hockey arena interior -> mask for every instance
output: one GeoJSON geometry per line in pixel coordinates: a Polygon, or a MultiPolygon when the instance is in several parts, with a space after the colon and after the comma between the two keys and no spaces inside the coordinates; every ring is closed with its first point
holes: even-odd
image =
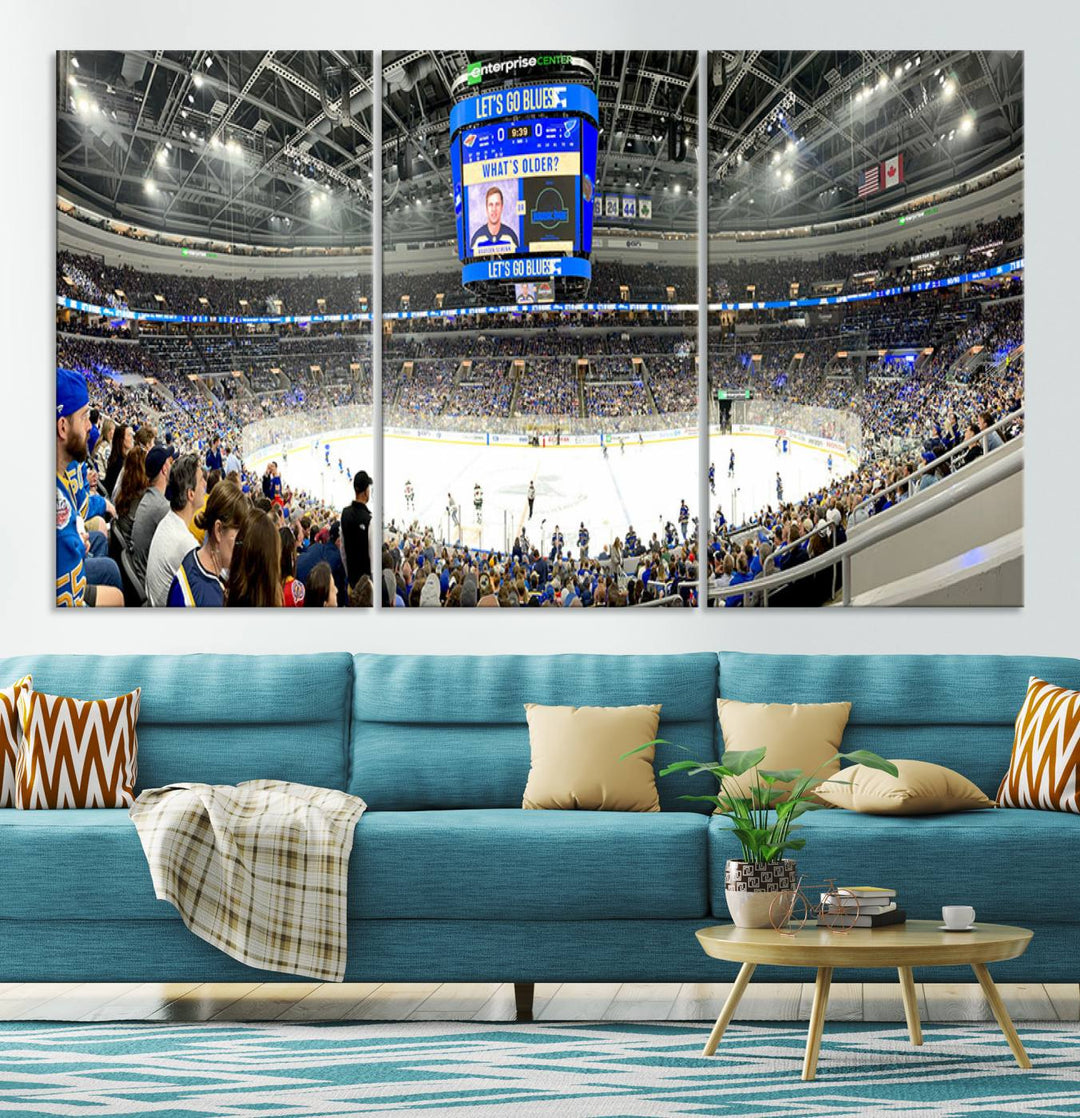
{"type": "Polygon", "coordinates": [[[574,52],[531,59],[512,52],[383,51],[380,91],[364,52],[59,52],[57,83],[57,378],[84,378],[91,413],[85,449],[58,436],[58,604],[746,608],[1023,603],[1023,56],[1020,52],[713,51],[700,78],[698,52],[574,52]],[[374,190],[375,94],[381,104],[381,193],[374,190]],[[706,303],[707,375],[699,384],[699,306],[706,303]],[[367,538],[371,488],[378,487],[383,524],[367,538]],[[381,238],[381,291],[373,283],[373,237],[381,238]],[[708,146],[699,153],[699,104],[708,146]],[[706,197],[707,239],[697,235],[706,197]]]}

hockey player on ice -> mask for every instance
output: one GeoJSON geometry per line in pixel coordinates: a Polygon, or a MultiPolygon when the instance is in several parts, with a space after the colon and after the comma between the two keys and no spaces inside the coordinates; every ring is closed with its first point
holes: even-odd
{"type": "Polygon", "coordinates": [[[475,514],[475,519],[478,524],[482,524],[482,517],[483,495],[482,489],[478,481],[474,486],[473,499],[475,514]]]}
{"type": "Polygon", "coordinates": [[[528,518],[531,519],[533,515],[533,511],[535,496],[535,488],[534,483],[530,481],[527,493],[528,507],[528,518]]]}
{"type": "Polygon", "coordinates": [[[410,480],[406,480],[404,486],[404,492],[406,507],[408,511],[415,511],[415,496],[414,489],[410,480]]]}
{"type": "Polygon", "coordinates": [[[709,466],[708,477],[709,481],[710,493],[715,496],[715,464],[711,462],[709,466]]]}
{"type": "Polygon", "coordinates": [[[732,449],[729,456],[728,473],[728,478],[734,478],[735,474],[735,454],[733,449],[732,449]]]}

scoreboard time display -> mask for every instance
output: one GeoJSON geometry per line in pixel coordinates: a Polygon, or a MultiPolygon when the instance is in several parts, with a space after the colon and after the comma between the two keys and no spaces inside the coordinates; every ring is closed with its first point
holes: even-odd
{"type": "Polygon", "coordinates": [[[597,151],[596,96],[587,86],[568,84],[504,89],[478,95],[457,103],[451,111],[451,162],[458,247],[466,286],[574,277],[576,290],[584,291],[589,277],[597,151]]]}

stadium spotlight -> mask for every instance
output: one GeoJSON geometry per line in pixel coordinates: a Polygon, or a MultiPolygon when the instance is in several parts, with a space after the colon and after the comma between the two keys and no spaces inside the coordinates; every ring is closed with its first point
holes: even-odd
{"type": "Polygon", "coordinates": [[[79,69],[80,65],[77,56],[72,56],[71,61],[72,64],[75,69],[79,69]]]}
{"type": "Polygon", "coordinates": [[[161,148],[157,154],[156,159],[159,164],[165,164],[168,158],[168,154],[164,148],[161,148]]]}
{"type": "Polygon", "coordinates": [[[894,79],[899,80],[903,73],[903,69],[899,64],[894,71],[894,79]]]}
{"type": "Polygon", "coordinates": [[[858,90],[855,95],[855,99],[856,103],[862,102],[864,94],[862,90],[858,90]]]}
{"type": "Polygon", "coordinates": [[[885,88],[887,84],[887,80],[886,75],[882,74],[879,79],[877,86],[879,90],[885,88]]]}
{"type": "Polygon", "coordinates": [[[777,168],[775,172],[775,177],[780,178],[782,174],[782,173],[781,169],[777,168]]]}
{"type": "Polygon", "coordinates": [[[946,99],[951,99],[956,91],[956,84],[951,78],[944,83],[943,92],[946,99]]]}
{"type": "Polygon", "coordinates": [[[779,163],[781,157],[779,152],[774,154],[772,161],[774,165],[779,163]]]}
{"type": "Polygon", "coordinates": [[[784,185],[787,186],[792,184],[793,178],[793,173],[790,169],[785,172],[784,177],[784,185]]]}
{"type": "Polygon", "coordinates": [[[155,183],[148,178],[145,182],[145,191],[148,195],[152,195],[156,194],[157,190],[155,183]]]}
{"type": "Polygon", "coordinates": [[[78,88],[78,83],[77,79],[74,75],[70,75],[68,79],[69,85],[74,88],[78,88]]]}
{"type": "Polygon", "coordinates": [[[790,155],[795,151],[796,147],[796,142],[790,139],[786,147],[786,153],[790,155]]]}
{"type": "Polygon", "coordinates": [[[205,60],[205,65],[207,69],[211,68],[213,64],[213,58],[208,54],[205,60]]]}
{"type": "Polygon", "coordinates": [[[187,99],[190,104],[194,104],[195,100],[194,96],[192,94],[188,94],[188,95],[187,99]]]}
{"type": "Polygon", "coordinates": [[[195,73],[192,80],[196,88],[201,88],[203,84],[203,79],[201,74],[195,73]]]}
{"type": "Polygon", "coordinates": [[[961,134],[969,133],[973,127],[973,117],[969,114],[961,118],[960,127],[961,134]]]}
{"type": "Polygon", "coordinates": [[[741,165],[743,161],[743,157],[742,153],[739,153],[736,159],[737,165],[741,165]]]}
{"type": "Polygon", "coordinates": [[[921,63],[921,56],[916,56],[914,63],[915,66],[919,66],[921,63]]]}
{"type": "Polygon", "coordinates": [[[913,63],[909,58],[905,64],[904,68],[906,72],[906,70],[910,70],[913,63]]]}

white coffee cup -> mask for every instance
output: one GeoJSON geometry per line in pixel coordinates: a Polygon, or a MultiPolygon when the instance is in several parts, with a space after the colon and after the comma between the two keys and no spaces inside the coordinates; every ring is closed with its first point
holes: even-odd
{"type": "Polygon", "coordinates": [[[973,907],[961,905],[951,905],[942,907],[942,918],[944,923],[949,929],[958,930],[966,928],[973,924],[975,919],[975,911],[973,907]]]}

